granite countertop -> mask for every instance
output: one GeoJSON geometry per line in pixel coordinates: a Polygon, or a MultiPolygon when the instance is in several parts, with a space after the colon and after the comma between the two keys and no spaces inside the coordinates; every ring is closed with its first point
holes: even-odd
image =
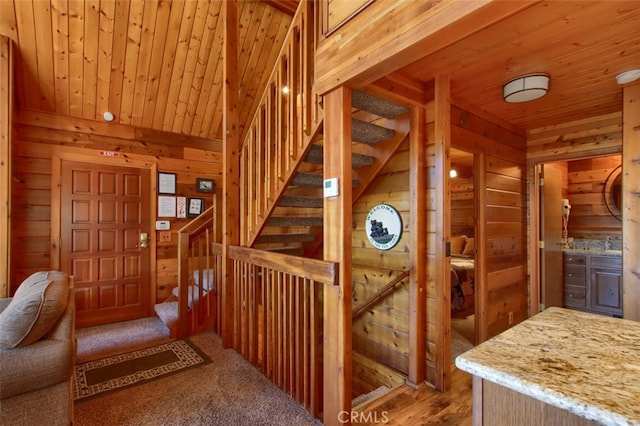
{"type": "Polygon", "coordinates": [[[587,254],[603,256],[611,256],[618,257],[622,256],[622,250],[618,250],[610,249],[606,250],[598,249],[562,249],[562,253],[577,254],[587,254]]]}
{"type": "Polygon", "coordinates": [[[456,366],[464,371],[596,422],[609,425],[640,425],[640,322],[608,317],[560,308],[549,308],[457,357],[456,366]]]}

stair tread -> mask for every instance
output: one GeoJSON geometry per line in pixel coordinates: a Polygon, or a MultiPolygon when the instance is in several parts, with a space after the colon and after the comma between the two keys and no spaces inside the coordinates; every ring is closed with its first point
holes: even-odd
{"type": "Polygon", "coordinates": [[[269,243],[286,242],[311,242],[315,241],[315,234],[309,233],[280,233],[278,234],[262,234],[257,238],[256,243],[261,244],[269,243]]]}
{"type": "Polygon", "coordinates": [[[395,134],[394,130],[361,120],[353,118],[352,121],[352,140],[356,142],[363,143],[369,145],[373,145],[380,142],[392,139],[395,134]]]}
{"type": "Polygon", "coordinates": [[[358,109],[366,111],[379,116],[391,119],[408,112],[408,108],[364,92],[358,91],[353,91],[352,96],[352,106],[358,109]]]}
{"type": "MultiPolygon", "coordinates": [[[[297,186],[311,188],[323,188],[324,177],[320,174],[306,173],[302,172],[298,172],[294,177],[291,184],[294,186],[297,186]]],[[[355,179],[353,179],[352,185],[355,188],[359,182],[355,179]]]]}
{"type": "MultiPolygon", "coordinates": [[[[323,164],[324,155],[323,152],[323,147],[320,145],[314,145],[310,150],[307,155],[305,161],[312,164],[323,164]]],[[[352,166],[354,169],[362,167],[371,165],[375,161],[374,157],[368,155],[357,153],[352,153],[352,166]]]]}
{"type": "Polygon", "coordinates": [[[294,196],[284,195],[279,201],[277,205],[287,207],[315,208],[323,208],[323,197],[299,196],[294,196]]]}
{"type": "Polygon", "coordinates": [[[310,226],[312,227],[323,226],[323,217],[307,216],[274,216],[269,219],[268,224],[270,226],[310,226]]]}

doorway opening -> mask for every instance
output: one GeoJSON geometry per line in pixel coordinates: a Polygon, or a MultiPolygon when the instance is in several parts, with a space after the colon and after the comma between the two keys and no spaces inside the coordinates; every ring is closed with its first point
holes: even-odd
{"type": "Polygon", "coordinates": [[[451,349],[452,361],[457,356],[476,345],[476,310],[477,296],[476,252],[477,196],[474,157],[474,153],[452,148],[450,154],[450,192],[449,196],[451,217],[450,222],[450,268],[451,290],[451,349]]]}
{"type": "Polygon", "coordinates": [[[606,248],[620,250],[622,242],[622,224],[618,216],[612,213],[606,202],[617,195],[608,193],[616,186],[608,186],[607,182],[612,173],[620,168],[622,158],[620,154],[543,163],[536,166],[536,172],[540,182],[539,199],[540,267],[540,311],[552,306],[566,307],[564,284],[563,251],[574,249],[594,250],[606,248]]]}

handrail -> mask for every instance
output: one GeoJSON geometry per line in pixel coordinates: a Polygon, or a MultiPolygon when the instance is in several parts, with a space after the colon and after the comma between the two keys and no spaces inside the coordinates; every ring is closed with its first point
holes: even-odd
{"type": "Polygon", "coordinates": [[[320,260],[271,252],[249,248],[236,246],[229,246],[229,257],[234,260],[237,260],[249,263],[255,266],[268,268],[280,272],[295,275],[307,279],[329,285],[336,285],[338,277],[338,264],[320,260]]]}
{"type": "Polygon", "coordinates": [[[323,116],[320,98],[313,87],[315,49],[314,10],[316,2],[304,1],[300,5],[290,25],[289,31],[281,49],[276,65],[270,77],[252,121],[244,134],[241,155],[241,186],[244,190],[241,195],[242,220],[240,233],[242,245],[250,247],[258,236],[276,205],[281,193],[293,177],[298,165],[305,157],[321,127],[323,116]]]}
{"type": "Polygon", "coordinates": [[[213,213],[215,206],[214,204],[208,208],[202,213],[178,230],[178,234],[185,233],[198,233],[203,229],[212,225],[213,219],[213,213]]]}
{"type": "Polygon", "coordinates": [[[365,310],[376,303],[380,300],[384,298],[395,286],[406,278],[410,276],[410,271],[404,271],[401,273],[380,289],[372,296],[352,311],[352,320],[356,319],[365,312],[365,310]]]}

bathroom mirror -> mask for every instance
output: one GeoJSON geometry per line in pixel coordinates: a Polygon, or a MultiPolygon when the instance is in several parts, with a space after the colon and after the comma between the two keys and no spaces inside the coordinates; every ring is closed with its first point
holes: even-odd
{"type": "Polygon", "coordinates": [[[622,204],[622,170],[621,166],[618,166],[610,173],[605,182],[603,193],[605,204],[608,210],[616,219],[621,220],[622,204]]]}

